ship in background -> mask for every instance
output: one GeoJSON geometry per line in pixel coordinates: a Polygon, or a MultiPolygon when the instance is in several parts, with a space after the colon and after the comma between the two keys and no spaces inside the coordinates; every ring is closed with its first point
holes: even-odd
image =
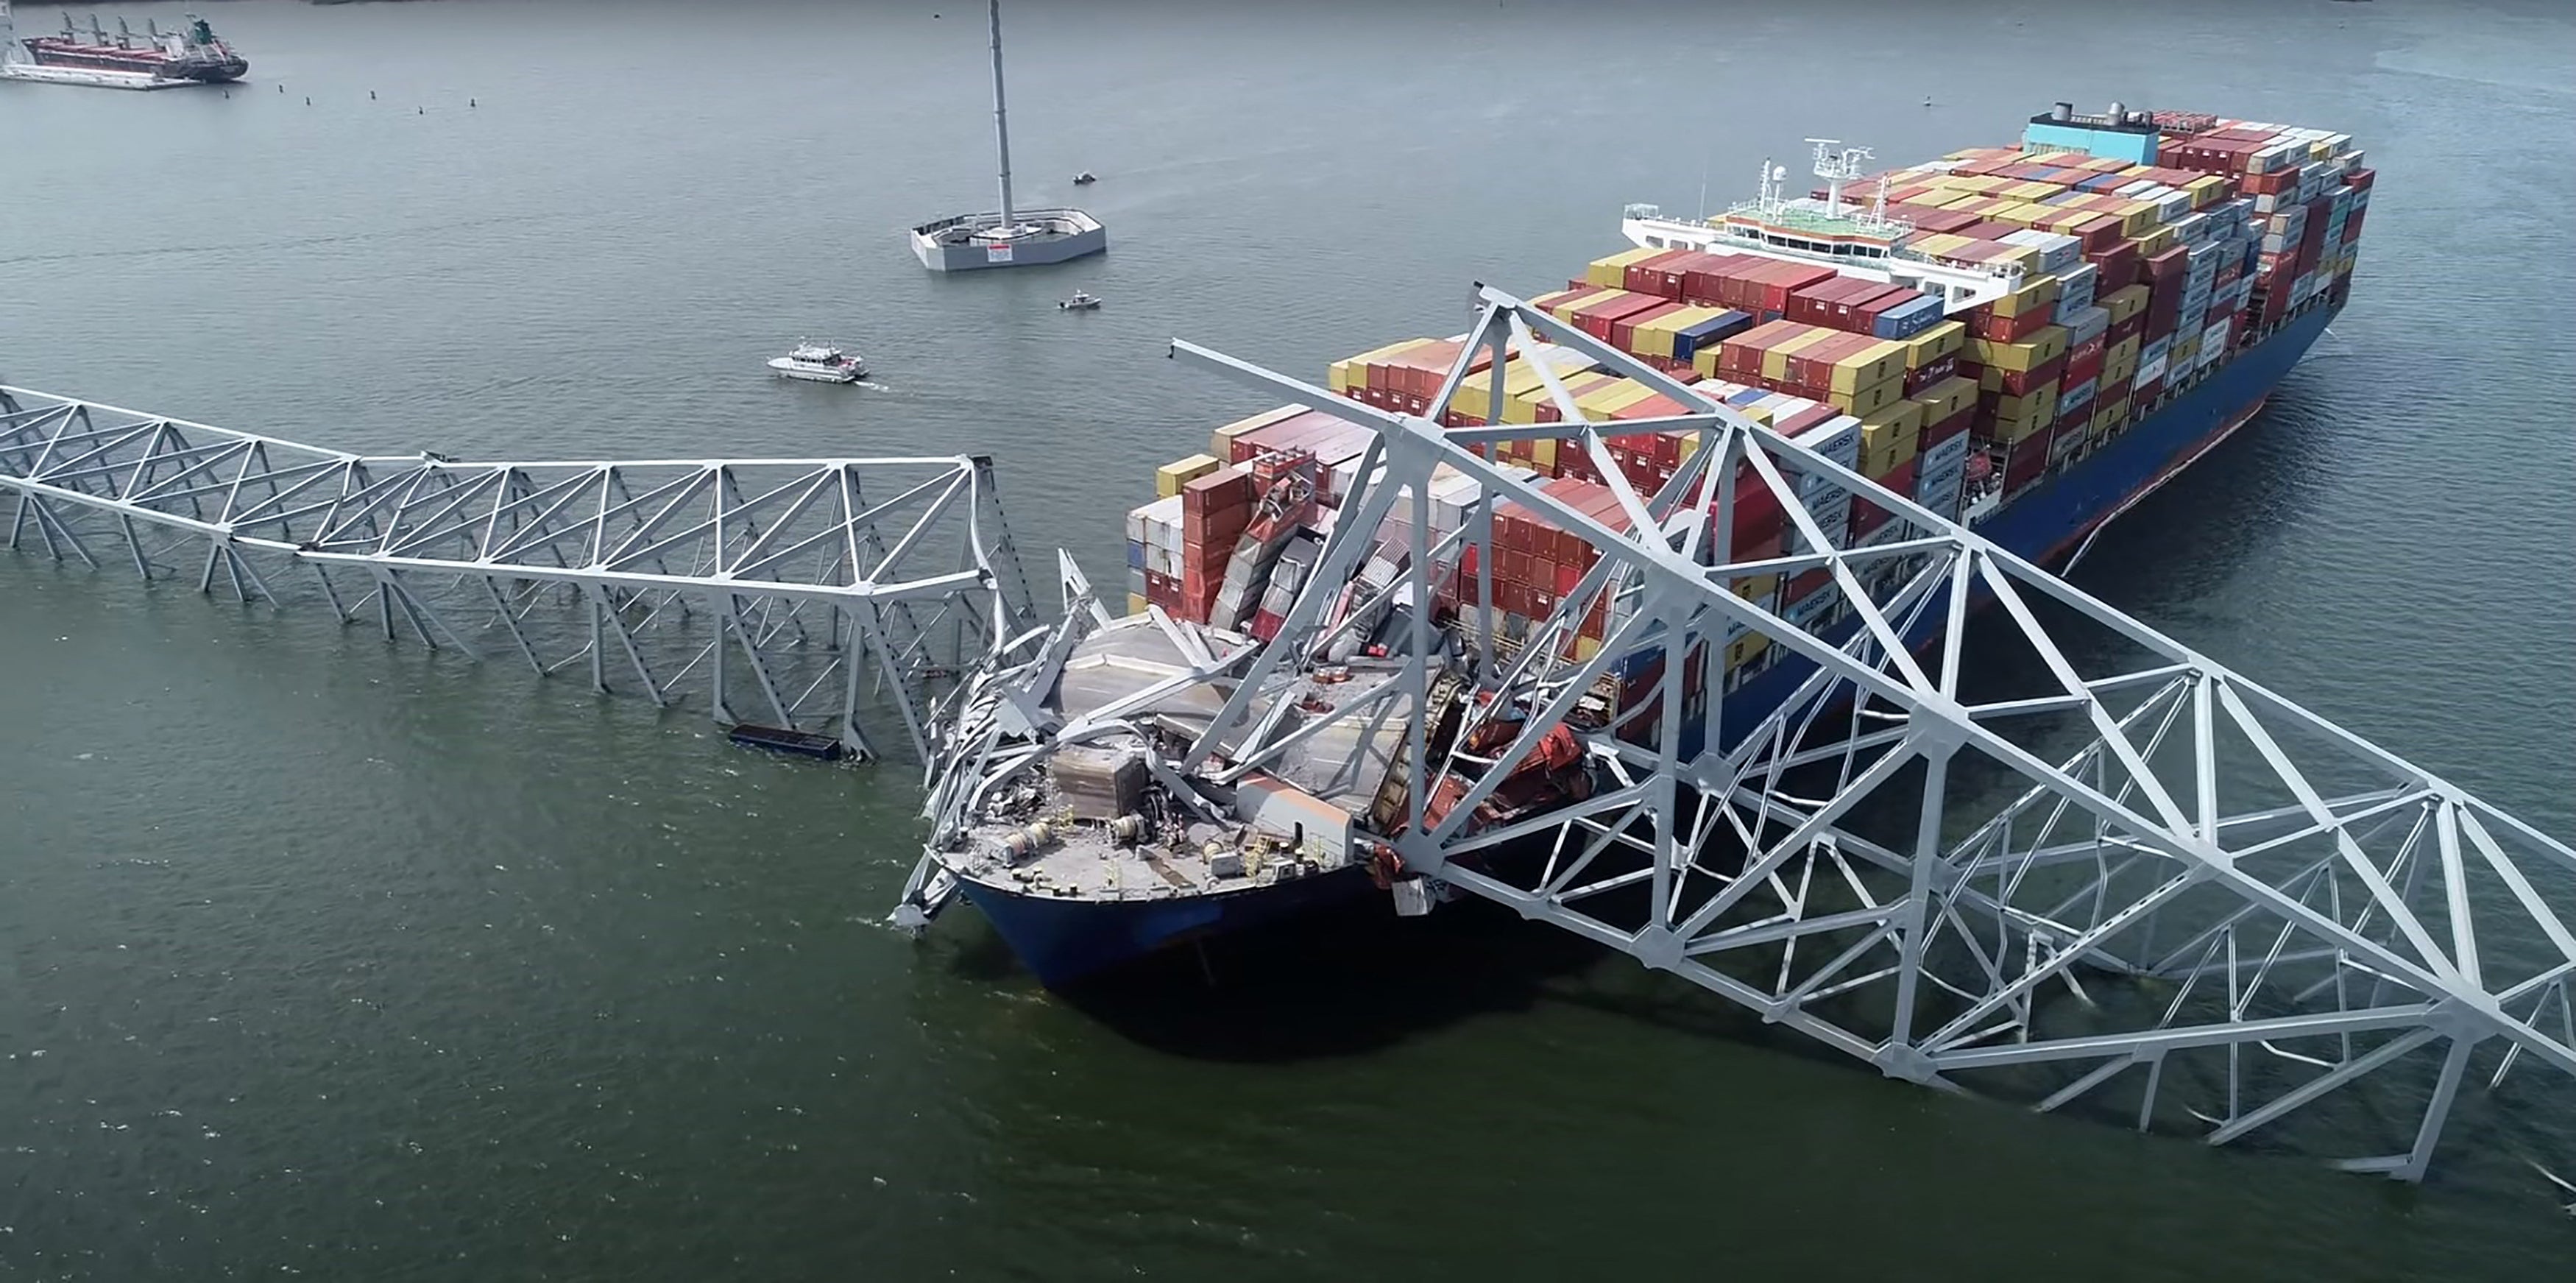
{"type": "Polygon", "coordinates": [[[93,14],[88,32],[78,29],[66,12],[60,34],[17,39],[14,33],[8,0],[0,0],[0,79],[144,90],[239,81],[250,64],[215,34],[207,20],[190,13],[181,29],[165,32],[148,19],[146,32],[138,36],[123,19],[112,36],[93,14]]]}
{"type": "MultiPolygon", "coordinates": [[[[1621,227],[1635,245],[1530,305],[2035,563],[2063,565],[2086,538],[2246,424],[2344,305],[2373,174],[2347,134],[2179,113],[2076,113],[2065,103],[2030,120],[2018,147],[1970,148],[1929,163],[1864,175],[1866,152],[1815,139],[1821,191],[1790,199],[1767,161],[1758,198],[1712,219],[1686,220],[1630,205],[1621,227]]],[[[1407,727],[1427,725],[1434,761],[1475,691],[1461,669],[1368,723],[1321,714],[1379,683],[1430,614],[1434,655],[1518,646],[1592,568],[1583,541],[1505,504],[1492,519],[1491,565],[1435,564],[1451,586],[1436,603],[1384,601],[1407,564],[1408,529],[1382,528],[1320,626],[1337,641],[1285,704],[1248,708],[1203,764],[1175,775],[1148,745],[1190,744],[1217,721],[1224,698],[1187,675],[1277,636],[1365,462],[1373,430],[1318,410],[1290,405],[1217,429],[1208,452],[1162,468],[1156,501],[1130,513],[1128,611],[1073,644],[1042,707],[951,710],[958,717],[1123,730],[1098,742],[1013,749],[987,777],[942,782],[930,845],[894,920],[916,928],[960,892],[1043,981],[1062,985],[1191,938],[1272,919],[1390,882],[1371,854],[1407,824],[1407,727]],[[1258,727],[1295,747],[1240,765],[1226,759],[1258,727]]],[[[1486,355],[1446,405],[1430,405],[1464,346],[1459,339],[1412,339],[1334,364],[1331,392],[1458,427],[1559,422],[1559,387],[1591,422],[1677,417],[1686,407],[1540,333],[1496,370],[1486,355]]],[[[1730,745],[1797,695],[1815,664],[1755,634],[1730,633],[1723,656],[1684,664],[1682,756],[1730,745]]],[[[1598,788],[1564,745],[1540,742],[1470,827],[1510,824],[1598,788]]],[[[1561,503],[1618,518],[1600,458],[1537,435],[1504,443],[1496,462],[1524,469],[1561,503]]],[[[1659,735],[1665,655],[1646,642],[1578,706],[1625,738],[1659,735]]],[[[1814,570],[1737,589],[1793,625],[1830,639],[1857,626],[1839,592],[1814,570]]],[[[1617,437],[1602,429],[1610,464],[1647,495],[1680,472],[1696,441],[1672,430],[1617,437]]],[[[1888,511],[1849,497],[1818,503],[1814,518],[1855,549],[1903,537],[1888,511]]],[[[1432,481],[1429,543],[1461,531],[1488,497],[1463,473],[1432,481]]],[[[1782,509],[1738,502],[1730,542],[1739,563],[1782,555],[1782,509]]],[[[1580,660],[1620,633],[1617,616],[1587,619],[1571,646],[1580,660]]],[[[1424,790],[1430,823],[1466,790],[1447,775],[1424,790]]],[[[1921,647],[1940,632],[1931,614],[1904,639],[1921,647]]]]}

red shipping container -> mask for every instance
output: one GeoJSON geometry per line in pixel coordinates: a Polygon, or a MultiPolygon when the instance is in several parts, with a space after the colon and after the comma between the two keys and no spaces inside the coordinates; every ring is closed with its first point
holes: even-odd
{"type": "Polygon", "coordinates": [[[2009,496],[2024,484],[2044,474],[2055,432],[2052,428],[2037,433],[2011,446],[2003,472],[2004,492],[2009,496]]]}
{"type": "MultiPolygon", "coordinates": [[[[2020,372],[2001,370],[1994,371],[1999,381],[2001,393],[2019,396],[2051,381],[2062,379],[2067,361],[2062,355],[2029,370],[2020,372]]],[[[1983,388],[1982,376],[1980,400],[1989,400],[1997,394],[1997,390],[1983,388]]]]}
{"type": "Polygon", "coordinates": [[[1905,385],[1906,395],[1913,396],[1959,372],[1956,355],[1947,355],[1938,358],[1908,373],[1905,385]]]}
{"type": "Polygon", "coordinates": [[[1967,433],[1976,416],[1977,406],[1969,403],[1945,419],[1927,423],[1922,430],[1920,449],[1927,450],[1954,437],[1967,433]]]}
{"type": "Polygon", "coordinates": [[[1784,607],[1801,600],[1822,588],[1831,580],[1830,569],[1820,567],[1793,575],[1783,587],[1781,602],[1784,607]]]}
{"type": "Polygon", "coordinates": [[[1704,253],[1696,256],[1683,275],[1682,297],[1684,301],[1711,306],[1719,305],[1726,290],[1726,279],[1740,261],[1739,256],[1710,253],[1704,253]]]}
{"type": "Polygon", "coordinates": [[[1618,319],[1611,324],[1609,340],[1613,346],[1623,351],[1636,352],[1635,327],[1649,321],[1686,310],[1686,305],[1677,302],[1665,301],[1654,306],[1618,319]]]}
{"type": "Polygon", "coordinates": [[[1665,304],[1659,297],[1618,290],[1608,291],[1564,310],[1584,332],[1606,342],[1610,336],[1610,326],[1616,319],[1665,304]]]}
{"type": "Polygon", "coordinates": [[[1969,312],[1968,323],[1970,332],[1979,338],[2000,342],[2019,342],[2052,323],[2052,311],[2046,308],[2028,309],[2016,316],[2002,316],[1994,313],[1990,306],[1981,306],[1969,312]]]}
{"type": "Polygon", "coordinates": [[[1973,215],[1925,206],[1908,206],[1901,208],[1891,205],[1890,216],[1903,218],[1911,222],[1919,233],[1958,234],[1958,229],[1972,225],[1978,221],[1973,215]]]}
{"type": "Polygon", "coordinates": [[[1667,273],[1660,269],[1663,265],[1677,263],[1689,257],[1692,251],[1676,248],[1626,266],[1623,275],[1623,287],[1629,291],[1656,295],[1668,299],[1678,299],[1678,275],[1670,277],[1672,288],[1668,291],[1666,287],[1667,273]]]}
{"type": "MultiPolygon", "coordinates": [[[[1856,540],[1891,519],[1893,512],[1855,494],[1851,509],[1851,537],[1856,540]]],[[[1918,461],[1910,458],[1907,462],[1873,479],[1884,488],[1906,497],[1912,497],[1918,461]]]]}
{"type": "Polygon", "coordinates": [[[1798,289],[1792,293],[1786,311],[1788,319],[1810,325],[1831,326],[1834,300],[1862,282],[1856,279],[1837,276],[1798,289]]]}
{"type": "Polygon", "coordinates": [[[1901,286],[1888,286],[1877,294],[1866,297],[1850,307],[1847,327],[1859,334],[1873,335],[1878,321],[1888,312],[1924,296],[1920,291],[1901,286]]]}
{"type": "Polygon", "coordinates": [[[1835,275],[1831,268],[1776,261],[1760,273],[1758,303],[1760,310],[1777,313],[1784,311],[1791,293],[1800,287],[1812,284],[1835,275]]]}
{"type": "Polygon", "coordinates": [[[2086,259],[2096,267],[2096,298],[2135,283],[2140,274],[2142,261],[2135,242],[2122,240],[2110,248],[2086,252],[2086,259]]]}
{"type": "Polygon", "coordinates": [[[1818,396],[1830,386],[1835,362],[1868,348],[1874,340],[1838,331],[1807,344],[1788,357],[1786,379],[1800,389],[1800,395],[1818,396]]]}

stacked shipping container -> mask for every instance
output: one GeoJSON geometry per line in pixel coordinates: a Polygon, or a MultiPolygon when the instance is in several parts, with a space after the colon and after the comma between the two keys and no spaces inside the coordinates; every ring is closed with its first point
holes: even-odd
{"type": "MultiPolygon", "coordinates": [[[[2201,117],[2157,117],[2164,131],[2152,165],[2055,149],[1974,148],[1887,175],[1888,213],[1913,225],[1904,250],[1923,259],[2011,274],[2007,292],[1951,315],[1935,295],[1821,266],[1752,254],[1638,248],[1596,260],[1566,289],[1531,300],[1557,327],[1495,369],[1480,350],[1448,404],[1432,405],[1463,339],[1411,339],[1332,364],[1327,385],[1340,396],[1456,426],[1557,423],[1565,417],[1550,378],[1587,421],[1677,416],[1684,406],[1551,340],[1575,330],[1635,356],[1945,517],[1990,487],[2002,503],[2087,454],[2320,294],[2342,301],[2373,177],[2347,135],[2201,117]]],[[[1159,471],[1156,500],[1129,515],[1130,610],[1156,605],[1179,617],[1273,630],[1316,555],[1312,538],[1263,551],[1262,581],[1227,585],[1228,565],[1264,492],[1254,473],[1295,459],[1315,477],[1321,532],[1355,481],[1368,431],[1312,410],[1287,406],[1216,429],[1208,450],[1159,471]]],[[[1494,512],[1490,605],[1515,637],[1571,594],[1598,557],[1590,545],[1514,504],[1494,512]]],[[[1495,446],[1495,457],[1543,479],[1550,495],[1616,529],[1627,519],[1590,453],[1565,440],[1539,439],[1495,446]]],[[[1727,558],[1744,562],[1798,550],[1801,539],[1750,467],[1741,467],[1727,558]]],[[[1828,537],[1864,544],[1906,532],[1888,510],[1782,469],[1828,537]]],[[[1609,463],[1645,494],[1668,483],[1698,444],[1691,433],[1605,435],[1609,463]]],[[[1739,583],[1738,592],[1804,627],[1822,627],[1843,607],[1821,571],[1739,583]]],[[[1472,478],[1441,476],[1426,547],[1458,529],[1482,498],[1472,478]]],[[[1441,611],[1474,610],[1480,576],[1472,554],[1443,558],[1441,611]]],[[[1381,530],[1361,579],[1391,583],[1410,545],[1401,513],[1381,530]]],[[[1738,632],[1724,656],[1729,682],[1762,666],[1768,641],[1738,632]]],[[[1572,651],[1589,654],[1620,622],[1605,602],[1580,621],[1572,651]]],[[[1633,687],[1650,686],[1661,661],[1648,650],[1623,667],[1633,687]]],[[[1693,662],[1685,696],[1705,699],[1693,662]]]]}

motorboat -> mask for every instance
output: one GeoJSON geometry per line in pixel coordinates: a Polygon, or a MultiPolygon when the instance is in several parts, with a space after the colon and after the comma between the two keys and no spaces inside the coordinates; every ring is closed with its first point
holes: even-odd
{"type": "Polygon", "coordinates": [[[1096,175],[1088,171],[1083,171],[1074,176],[1072,182],[1076,185],[1089,185],[1097,181],[1096,175]]]}
{"type": "Polygon", "coordinates": [[[1059,310],[1071,311],[1094,310],[1100,307],[1102,300],[1083,291],[1078,290],[1069,298],[1058,301],[1059,310]]]}
{"type": "Polygon", "coordinates": [[[782,377],[813,381],[848,383],[864,379],[866,372],[863,362],[857,355],[845,351],[835,344],[801,340],[789,354],[769,360],[767,366],[782,377]]]}

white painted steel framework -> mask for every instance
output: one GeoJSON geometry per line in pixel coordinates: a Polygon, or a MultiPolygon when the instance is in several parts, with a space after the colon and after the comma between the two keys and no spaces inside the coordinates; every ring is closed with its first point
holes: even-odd
{"type": "Polygon", "coordinates": [[[1429,405],[1447,406],[1480,348],[1497,361],[1536,327],[1690,408],[1676,419],[1590,424],[1550,375],[1562,423],[1463,430],[1372,407],[1181,341],[1171,351],[1261,390],[1370,427],[1378,434],[1332,537],[1275,642],[1217,665],[1229,702],[1180,767],[1219,780],[1278,750],[1275,717],[1213,763],[1215,743],[1324,649],[1326,610],[1389,513],[1411,511],[1411,564],[1386,595],[1428,601],[1456,543],[1477,545],[1476,599],[1491,601],[1493,501],[1519,504],[1600,551],[1598,563],[1554,613],[1498,647],[1489,608],[1472,605],[1446,660],[1422,611],[1400,681],[1416,709],[1442,673],[1464,671],[1494,698],[1470,702],[1445,746],[1413,719],[1410,782],[1412,822],[1386,838],[1408,874],[1426,875],[1625,952],[1897,1077],[2170,1131],[2328,1155],[2348,1167],[2416,1181],[2476,1096],[2476,1141],[2542,1165],[2565,1160],[2506,1137],[2514,1121],[2565,1107],[2575,1070],[2576,852],[2443,779],[2342,729],[1950,521],[1501,292],[1480,287],[1472,342],[1429,405]],[[1601,785],[1589,798],[1533,818],[1478,824],[1478,806],[1638,640],[1663,642],[1656,706],[1686,712],[1624,739],[1613,725],[1580,728],[1601,785]],[[1740,630],[1767,635],[1804,686],[1755,725],[1721,725],[1720,700],[1685,701],[1685,662],[1712,692],[1730,687],[1718,652],[1740,630]],[[1479,455],[1479,448],[1533,436],[1565,438],[1612,481],[1625,520],[1605,523],[1479,455]],[[1691,431],[1699,443],[1678,476],[1651,495],[1621,483],[1604,432],[1691,431]],[[1730,589],[1753,577],[1822,570],[1840,604],[1800,626],[1730,589]],[[1447,548],[1427,546],[1429,481],[1442,466],[1481,480],[1487,500],[1447,548]],[[1733,510],[1759,486],[1795,531],[1790,554],[1743,561],[1730,550],[1733,510]],[[1864,496],[1897,515],[1865,548],[1817,515],[1839,495],[1864,496]],[[1509,748],[1480,759],[1459,749],[1482,718],[1524,716],[1509,748]],[[1596,605],[1610,613],[1609,643],[1582,661],[1565,644],[1596,605]],[[1424,798],[1447,779],[1465,796],[1426,826],[1424,798]],[[1686,716],[1716,748],[1684,753],[1686,716]]]}
{"type": "Polygon", "coordinates": [[[925,754],[925,687],[979,661],[1033,623],[1029,598],[985,458],[512,462],[361,456],[23,389],[0,387],[0,487],[15,496],[7,543],[94,565],[125,561],[147,578],[178,577],[249,603],[312,599],[348,622],[371,614],[389,642],[405,633],[432,648],[517,656],[541,675],[572,669],[598,690],[633,689],[664,705],[698,691],[716,718],[830,735],[861,756],[884,752],[888,733],[925,754]],[[901,725],[869,734],[862,722],[885,718],[901,725]]]}

